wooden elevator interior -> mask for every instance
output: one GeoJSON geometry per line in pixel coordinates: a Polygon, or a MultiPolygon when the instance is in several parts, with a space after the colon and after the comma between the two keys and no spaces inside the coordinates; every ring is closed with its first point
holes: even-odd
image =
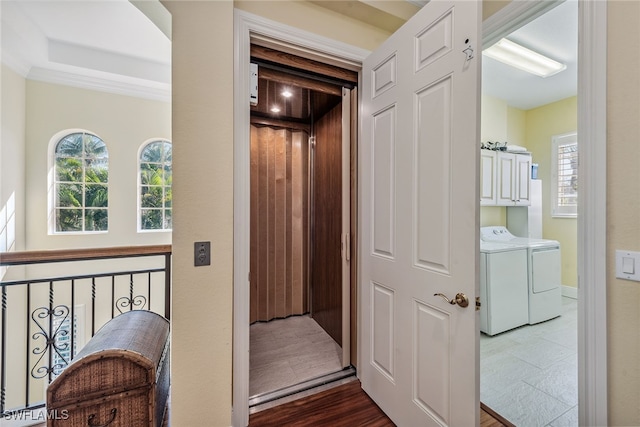
{"type": "MultiPolygon", "coordinates": [[[[342,345],[342,190],[342,87],[353,88],[358,73],[337,69],[336,74],[327,77],[325,69],[310,70],[311,61],[295,64],[296,57],[262,47],[251,45],[252,62],[258,63],[258,104],[251,107],[251,145],[250,316],[250,324],[293,316],[309,314],[338,344],[342,345]]],[[[355,325],[352,325],[351,343],[355,341],[355,325]]]]}

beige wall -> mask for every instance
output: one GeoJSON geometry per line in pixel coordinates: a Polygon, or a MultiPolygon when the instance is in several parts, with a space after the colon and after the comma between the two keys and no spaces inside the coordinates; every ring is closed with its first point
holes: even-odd
{"type": "Polygon", "coordinates": [[[610,425],[640,425],[640,283],[615,279],[615,249],[640,251],[640,57],[640,1],[610,1],[608,5],[608,86],[607,125],[608,129],[607,144],[607,196],[608,308],[608,348],[609,416],[610,425]]]}
{"type": "MultiPolygon", "coordinates": [[[[25,250],[25,193],[26,189],[25,174],[25,154],[26,150],[25,135],[25,88],[26,82],[24,78],[4,65],[2,65],[0,71],[1,103],[0,110],[1,114],[0,119],[0,171],[0,210],[4,209],[5,214],[0,216],[0,231],[8,225],[7,232],[15,236],[14,245],[9,242],[6,249],[25,250]],[[13,197],[14,212],[9,212],[8,206],[13,197]],[[8,216],[13,216],[15,221],[7,224],[8,216]]],[[[3,273],[0,269],[0,278],[3,273]]]]}
{"type": "Polygon", "coordinates": [[[174,210],[172,316],[172,399],[171,424],[177,426],[227,426],[231,424],[232,360],[233,182],[233,3],[229,1],[171,1],[164,3],[172,14],[173,32],[172,56],[173,66],[173,126],[174,210]],[[211,266],[193,267],[195,241],[211,241],[211,266]]]}
{"type": "MultiPolygon", "coordinates": [[[[25,240],[25,192],[26,188],[25,177],[25,78],[2,64],[0,71],[1,102],[0,113],[0,172],[0,210],[4,210],[6,214],[0,215],[0,239],[7,240],[7,235],[2,235],[2,230],[9,235],[8,247],[4,250],[24,250],[25,240]],[[13,204],[16,210],[7,208],[13,204]],[[7,203],[12,197],[13,203],[7,203]]],[[[11,390],[15,393],[6,393],[6,408],[18,407],[24,400],[25,387],[24,382],[24,374],[26,367],[25,357],[19,351],[12,351],[16,346],[10,346],[7,356],[7,384],[18,384],[11,390]]],[[[7,317],[15,319],[14,315],[19,313],[24,320],[24,315],[16,307],[26,306],[25,299],[26,289],[13,288],[7,291],[7,317]]],[[[24,322],[12,322],[11,327],[7,329],[7,342],[11,343],[24,341],[26,330],[24,322]]],[[[16,267],[9,268],[5,275],[5,267],[0,267],[0,280],[8,280],[17,279],[24,272],[24,268],[16,267]]]]}
{"type": "Polygon", "coordinates": [[[29,190],[26,203],[26,249],[31,250],[154,244],[171,243],[171,232],[137,232],[137,211],[138,153],[142,144],[152,138],[165,138],[171,140],[171,103],[147,100],[30,80],[26,81],[26,156],[28,160],[26,168],[26,180],[29,190]],[[106,142],[109,153],[109,233],[86,234],[50,235],[48,227],[48,181],[50,142],[57,133],[70,129],[83,129],[94,133],[106,142]]]}
{"type": "Polygon", "coordinates": [[[275,21],[332,39],[337,40],[369,50],[373,50],[391,35],[386,31],[306,1],[255,0],[251,1],[236,0],[233,5],[239,9],[275,21]]]}
{"type": "Polygon", "coordinates": [[[560,218],[551,216],[551,140],[553,136],[577,131],[577,98],[573,97],[553,103],[526,111],[526,135],[527,147],[532,153],[533,161],[539,165],[538,176],[542,181],[542,194],[543,238],[559,240],[561,248],[562,270],[562,285],[577,287],[577,218],[560,218]]]}

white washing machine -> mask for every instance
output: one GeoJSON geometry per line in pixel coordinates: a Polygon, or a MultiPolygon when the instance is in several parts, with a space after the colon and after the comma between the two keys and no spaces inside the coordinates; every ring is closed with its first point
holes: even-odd
{"type": "Polygon", "coordinates": [[[529,320],[528,291],[527,246],[480,241],[480,248],[480,330],[489,335],[493,335],[527,324],[529,320]]]}
{"type": "Polygon", "coordinates": [[[529,324],[534,324],[560,316],[562,303],[561,296],[561,259],[559,242],[553,240],[524,238],[515,236],[502,226],[481,227],[481,240],[487,242],[498,242],[517,245],[522,245],[527,247],[528,274],[529,324]]]}

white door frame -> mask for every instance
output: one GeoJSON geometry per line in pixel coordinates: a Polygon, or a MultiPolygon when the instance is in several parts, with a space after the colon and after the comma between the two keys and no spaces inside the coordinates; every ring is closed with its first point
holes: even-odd
{"type": "MultiPolygon", "coordinates": [[[[606,1],[579,3],[579,35],[578,132],[580,139],[579,183],[580,187],[578,226],[578,312],[579,326],[578,335],[579,399],[580,425],[607,425],[606,294],[606,27],[606,1]]],[[[234,426],[248,426],[249,370],[249,262],[250,257],[249,234],[250,215],[249,86],[249,51],[252,38],[259,39],[282,50],[354,70],[358,70],[368,51],[240,11],[236,9],[234,28],[234,170],[234,280],[233,357],[233,409],[232,422],[234,426]]],[[[548,10],[540,5],[548,2],[532,1],[514,1],[483,22],[483,40],[487,42],[509,32],[526,20],[531,20],[548,10]]]]}
{"type": "Polygon", "coordinates": [[[234,130],[234,269],[233,352],[233,403],[232,422],[234,426],[248,426],[249,372],[249,276],[250,246],[249,242],[250,224],[250,138],[249,73],[250,43],[257,38],[263,44],[298,55],[356,71],[360,70],[360,65],[369,52],[365,50],[272,21],[236,9],[234,27],[234,130]]]}

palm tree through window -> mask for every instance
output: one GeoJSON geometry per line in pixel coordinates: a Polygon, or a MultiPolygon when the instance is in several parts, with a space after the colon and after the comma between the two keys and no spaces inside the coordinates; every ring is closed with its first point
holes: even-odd
{"type": "Polygon", "coordinates": [[[108,151],[105,142],[95,135],[84,132],[77,132],[65,136],[57,144],[55,150],[55,232],[77,232],[108,231],[108,151]]]}
{"type": "Polygon", "coordinates": [[[165,140],[156,140],[146,144],[141,151],[140,158],[140,190],[139,194],[140,216],[140,230],[171,230],[172,226],[172,143],[165,140]]]}

